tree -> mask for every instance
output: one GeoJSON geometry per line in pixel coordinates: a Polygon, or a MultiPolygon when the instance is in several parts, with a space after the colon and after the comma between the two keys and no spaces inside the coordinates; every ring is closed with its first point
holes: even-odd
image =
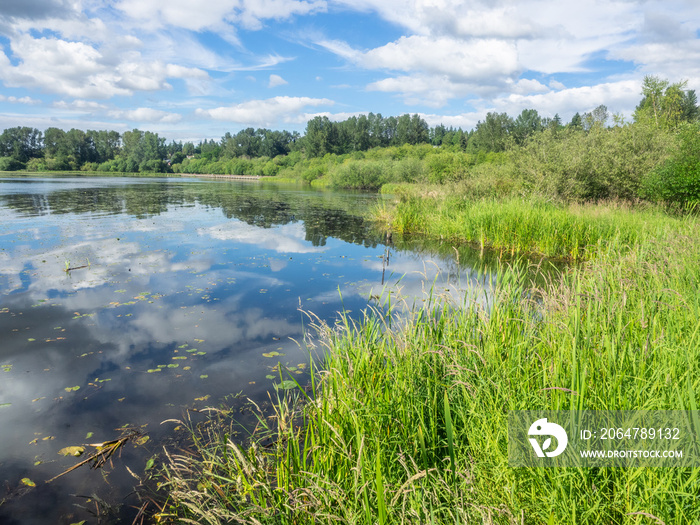
{"type": "Polygon", "coordinates": [[[593,111],[584,113],[582,118],[583,130],[589,131],[596,127],[604,128],[609,118],[609,114],[606,105],[600,105],[593,110],[593,111]]]}
{"type": "Polygon", "coordinates": [[[635,109],[634,118],[635,122],[644,122],[663,129],[673,129],[683,122],[693,122],[697,120],[699,112],[697,104],[697,98],[693,90],[686,91],[687,80],[671,84],[668,80],[653,76],[645,76],[642,87],[643,98],[635,109]]]}
{"type": "Polygon", "coordinates": [[[334,123],[329,120],[327,116],[318,116],[308,122],[305,132],[307,153],[308,157],[321,157],[328,153],[334,153],[337,146],[337,138],[338,134],[336,129],[334,123]]]}
{"type": "Polygon", "coordinates": [[[505,113],[500,114],[493,112],[488,112],[484,122],[479,121],[469,142],[471,148],[477,150],[481,150],[497,152],[504,151],[508,145],[509,135],[513,125],[513,120],[505,113]]]}
{"type": "Polygon", "coordinates": [[[698,107],[698,101],[697,96],[694,90],[688,90],[685,94],[682,103],[682,115],[684,120],[688,122],[696,122],[700,117],[700,107],[698,107]]]}
{"type": "Polygon", "coordinates": [[[512,132],[515,142],[519,145],[523,145],[530,136],[542,129],[542,121],[536,109],[524,109],[521,113],[513,122],[512,127],[512,132]]]}
{"type": "Polygon", "coordinates": [[[121,137],[117,131],[110,131],[102,130],[98,131],[92,130],[88,130],[86,134],[88,140],[92,142],[94,150],[94,154],[95,158],[92,161],[101,163],[112,160],[119,154],[121,137]]]}
{"type": "Polygon", "coordinates": [[[42,156],[42,132],[35,128],[19,127],[5,129],[0,138],[0,157],[12,157],[16,162],[24,163],[33,158],[42,156]]]}
{"type": "Polygon", "coordinates": [[[581,116],[578,112],[573,115],[572,119],[568,125],[568,127],[575,130],[579,130],[583,129],[583,121],[581,116]]]}

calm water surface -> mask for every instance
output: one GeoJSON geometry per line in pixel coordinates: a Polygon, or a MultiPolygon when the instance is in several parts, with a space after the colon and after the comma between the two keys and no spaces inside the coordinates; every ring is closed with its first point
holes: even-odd
{"type": "Polygon", "coordinates": [[[138,482],[130,473],[145,478],[147,462],[161,453],[163,440],[173,433],[174,423],[160,423],[210,405],[215,406],[239,392],[253,399],[263,399],[279,380],[277,361],[289,366],[303,381],[310,356],[299,344],[309,323],[300,308],[331,322],[343,308],[358,317],[376,295],[399,290],[408,297],[420,297],[426,286],[454,293],[456,283],[477,279],[464,262],[470,255],[461,251],[462,266],[456,265],[452,246],[419,246],[398,238],[391,244],[360,217],[378,196],[265,186],[260,183],[171,179],[0,177],[0,483],[0,523],[131,523],[140,500],[131,492],[138,482]],[[127,427],[137,427],[150,437],[142,446],[129,445],[106,469],[96,470],[83,467],[47,484],[48,480],[81,460],[57,454],[62,447],[113,440],[127,427]]]}

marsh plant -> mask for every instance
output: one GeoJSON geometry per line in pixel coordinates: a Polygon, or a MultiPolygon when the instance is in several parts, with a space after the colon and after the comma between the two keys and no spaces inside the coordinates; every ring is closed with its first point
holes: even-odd
{"type": "Polygon", "coordinates": [[[165,472],[169,498],[162,517],[192,523],[535,523],[688,524],[700,516],[700,473],[697,468],[510,468],[507,459],[507,416],[509,410],[697,410],[700,376],[694,364],[700,357],[700,252],[697,220],[659,219],[642,242],[619,240],[605,247],[596,243],[584,264],[573,266],[535,286],[522,265],[503,266],[494,279],[481,279],[488,287],[485,294],[465,294],[483,299],[459,302],[430,294],[399,323],[391,310],[369,308],[358,322],[344,316],[333,326],[318,322],[309,330],[317,335],[321,359],[314,365],[310,386],[278,391],[273,418],[260,413],[258,431],[243,444],[222,433],[205,439],[193,429],[195,453],[170,455],[165,472]]]}

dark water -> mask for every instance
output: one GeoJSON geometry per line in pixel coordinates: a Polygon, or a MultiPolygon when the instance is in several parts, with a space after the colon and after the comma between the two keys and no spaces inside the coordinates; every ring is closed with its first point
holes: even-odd
{"type": "Polygon", "coordinates": [[[419,299],[426,288],[454,293],[456,283],[476,279],[464,261],[474,254],[461,250],[462,265],[457,265],[453,246],[418,244],[396,238],[387,246],[387,238],[360,217],[379,198],[375,195],[267,187],[258,183],[168,179],[93,178],[6,178],[0,178],[0,523],[130,523],[140,503],[133,490],[146,475],[148,462],[162,454],[162,441],[172,435],[175,423],[160,423],[222,401],[237,393],[261,400],[279,381],[278,360],[303,380],[310,355],[300,344],[308,323],[300,308],[331,322],[342,309],[355,316],[392,290],[419,299]],[[139,446],[129,443],[113,461],[98,471],[85,466],[47,484],[48,480],[81,460],[57,454],[63,447],[114,440],[126,427],[140,429],[150,440],[139,446]]]}

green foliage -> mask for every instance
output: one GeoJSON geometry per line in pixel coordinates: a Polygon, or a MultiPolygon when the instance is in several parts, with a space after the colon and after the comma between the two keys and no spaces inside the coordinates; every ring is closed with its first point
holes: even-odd
{"type": "Polygon", "coordinates": [[[672,129],[684,122],[692,122],[696,121],[700,112],[697,105],[697,98],[693,90],[686,90],[687,80],[671,84],[668,80],[649,75],[644,78],[642,90],[643,98],[635,110],[634,117],[636,122],[650,123],[657,127],[664,129],[672,129]]]}
{"type": "Polygon", "coordinates": [[[206,434],[193,428],[194,446],[198,454],[169,455],[166,468],[167,512],[173,520],[201,523],[343,523],[368,525],[378,523],[581,523],[636,523],[640,512],[668,525],[692,523],[700,512],[696,469],[574,468],[509,468],[506,418],[509,410],[566,410],[574,406],[595,410],[668,410],[695,407],[700,375],[690,364],[700,359],[697,341],[700,302],[696,286],[700,273],[699,223],[656,217],[662,233],[622,252],[619,244],[600,249],[592,261],[546,277],[536,290],[520,264],[501,269],[495,277],[477,272],[470,286],[463,301],[436,295],[433,290],[404,311],[385,306],[370,309],[358,323],[343,315],[335,326],[319,325],[323,368],[312,375],[311,395],[302,389],[273,401],[274,418],[258,413],[258,432],[247,444],[234,443],[228,435],[206,434]]]}
{"type": "MultiPolygon", "coordinates": [[[[472,193],[465,192],[464,182],[429,194],[404,193],[390,213],[389,223],[394,230],[403,233],[417,233],[435,236],[455,242],[470,242],[484,248],[507,250],[513,254],[536,253],[549,257],[578,260],[594,257],[602,247],[638,245],[665,234],[668,226],[666,218],[661,212],[650,210],[634,211],[621,204],[556,206],[550,202],[502,196],[478,198],[472,193]]],[[[382,216],[386,218],[387,210],[381,210],[382,216]]]]}
{"type": "Polygon", "coordinates": [[[642,178],[666,158],[674,140],[672,135],[645,124],[634,124],[610,129],[595,125],[589,132],[572,128],[559,132],[548,129],[536,135],[521,149],[514,150],[511,155],[515,176],[521,179],[529,192],[567,201],[616,198],[625,199],[639,198],[642,178]]]}
{"type": "Polygon", "coordinates": [[[17,160],[13,157],[0,157],[0,171],[13,171],[20,170],[24,168],[24,164],[17,160]]]}
{"type": "Polygon", "coordinates": [[[700,203],[700,126],[694,124],[682,126],[679,134],[680,146],[674,155],[645,178],[641,194],[650,200],[663,201],[684,205],[694,203],[700,203]]]}

